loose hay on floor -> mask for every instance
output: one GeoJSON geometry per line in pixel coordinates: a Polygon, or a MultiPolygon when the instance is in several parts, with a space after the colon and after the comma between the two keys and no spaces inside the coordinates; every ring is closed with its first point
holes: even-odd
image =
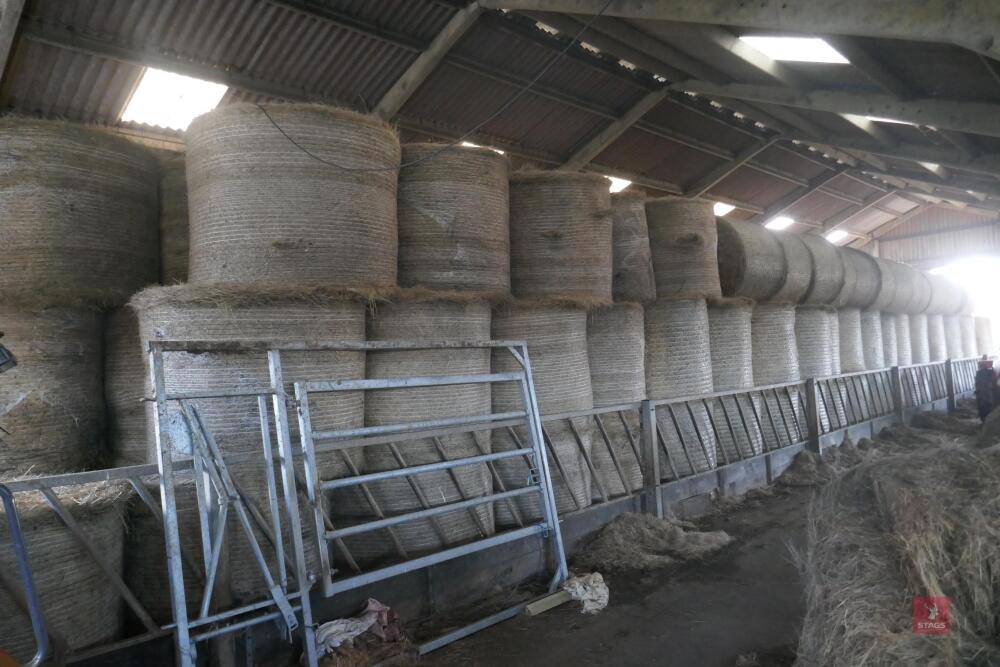
{"type": "Polygon", "coordinates": [[[679,520],[671,516],[660,519],[647,514],[627,513],[620,516],[599,530],[593,538],[575,558],[573,563],[576,569],[608,572],[659,568],[686,561],[699,560],[729,544],[733,539],[723,531],[701,532],[692,523],[679,520]]]}

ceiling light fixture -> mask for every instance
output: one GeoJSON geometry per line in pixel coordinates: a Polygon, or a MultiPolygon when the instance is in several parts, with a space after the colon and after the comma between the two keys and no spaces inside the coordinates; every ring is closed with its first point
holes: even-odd
{"type": "Polygon", "coordinates": [[[611,183],[609,189],[610,193],[615,193],[620,192],[628,187],[633,183],[629,180],[611,176],[605,176],[611,183]]]}
{"type": "Polygon", "coordinates": [[[841,230],[832,230],[825,236],[826,240],[832,243],[836,243],[844,239],[848,236],[848,232],[841,230]]]}
{"type": "Polygon", "coordinates": [[[765,227],[772,230],[783,230],[788,228],[795,224],[795,220],[786,216],[777,216],[765,224],[765,227]]]}
{"type": "Polygon", "coordinates": [[[732,205],[722,202],[716,202],[713,207],[714,215],[718,217],[723,217],[737,208],[732,205]]]}
{"type": "Polygon", "coordinates": [[[849,64],[849,60],[841,54],[823,39],[815,37],[798,37],[747,35],[739,38],[754,48],[775,60],[784,61],[841,64],[849,64]]]}
{"type": "Polygon", "coordinates": [[[903,125],[916,126],[916,124],[912,122],[908,121],[890,118],[875,116],[864,116],[867,120],[877,122],[893,124],[899,124],[903,125]]]}

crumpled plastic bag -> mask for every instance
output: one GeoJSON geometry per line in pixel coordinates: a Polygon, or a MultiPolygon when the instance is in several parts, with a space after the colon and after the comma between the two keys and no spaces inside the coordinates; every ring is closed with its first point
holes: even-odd
{"type": "Polygon", "coordinates": [[[389,607],[370,597],[360,615],[354,617],[334,620],[320,625],[316,631],[317,648],[321,655],[329,654],[342,645],[369,630],[378,637],[387,642],[400,641],[401,633],[396,613],[389,607]]]}
{"type": "Polygon", "coordinates": [[[609,601],[609,589],[600,573],[594,573],[573,576],[563,583],[563,589],[569,594],[572,599],[582,602],[582,614],[596,614],[605,608],[609,601]]]}

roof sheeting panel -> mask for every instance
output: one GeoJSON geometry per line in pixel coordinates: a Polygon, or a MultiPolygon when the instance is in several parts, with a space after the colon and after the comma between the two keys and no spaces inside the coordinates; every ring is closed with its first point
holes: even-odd
{"type": "Polygon", "coordinates": [[[745,166],[738,169],[713,188],[711,192],[719,195],[746,202],[765,208],[776,202],[783,196],[800,187],[794,183],[767,175],[745,166]]]}
{"type": "Polygon", "coordinates": [[[815,191],[805,198],[788,209],[784,214],[794,219],[810,222],[820,223],[853,205],[848,202],[820,191],[815,191]]]}
{"type": "Polygon", "coordinates": [[[638,129],[633,128],[628,130],[607,148],[594,161],[598,163],[651,178],[677,184],[693,182],[697,177],[719,164],[719,159],[695,150],[661,138],[638,129]]]}
{"type": "Polygon", "coordinates": [[[773,167],[794,176],[807,180],[811,180],[823,174],[828,174],[835,165],[831,163],[830,168],[825,167],[812,160],[781,147],[773,146],[755,156],[754,161],[773,167]]]}
{"type": "Polygon", "coordinates": [[[698,111],[684,106],[668,99],[656,106],[643,117],[642,124],[667,128],[677,133],[687,135],[693,138],[736,153],[758,140],[755,136],[735,129],[720,120],[726,112],[719,110],[710,110],[698,111]]]}

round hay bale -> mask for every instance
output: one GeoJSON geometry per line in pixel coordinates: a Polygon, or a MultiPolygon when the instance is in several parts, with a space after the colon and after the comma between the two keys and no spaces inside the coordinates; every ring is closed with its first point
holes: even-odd
{"type": "Polygon", "coordinates": [[[953,360],[959,359],[964,357],[962,341],[962,334],[959,316],[955,315],[945,315],[943,318],[943,324],[947,357],[953,360]]]}
{"type": "Polygon", "coordinates": [[[146,407],[142,402],[148,374],[147,361],[140,342],[138,320],[132,310],[123,307],[110,312],[107,318],[105,330],[104,389],[108,420],[108,443],[116,466],[141,465],[148,462],[146,407]]]}
{"type": "Polygon", "coordinates": [[[161,164],[159,191],[160,275],[160,282],[167,285],[187,281],[188,274],[189,252],[188,203],[185,158],[182,154],[165,160],[161,164]]]}
{"type": "Polygon", "coordinates": [[[195,119],[187,130],[187,174],[190,210],[190,281],[320,285],[339,288],[390,287],[397,282],[397,187],[400,147],[394,128],[374,117],[316,104],[264,104],[274,124],[256,104],[225,105],[195,119]],[[289,137],[317,157],[356,171],[348,171],[319,161],[291,142],[289,137]]]}
{"type": "Polygon", "coordinates": [[[530,172],[512,175],[510,185],[511,282],[514,295],[519,298],[566,298],[599,303],[610,302],[612,297],[612,226],[607,179],[597,174],[554,172],[530,172]]]}
{"type": "Polygon", "coordinates": [[[849,304],[853,302],[854,293],[858,282],[858,275],[855,263],[847,259],[843,248],[836,247],[837,255],[841,262],[844,273],[844,280],[841,288],[832,304],[838,308],[853,307],[849,304]]]}
{"type": "MultiPolygon", "coordinates": [[[[710,302],[708,306],[710,353],[712,361],[713,388],[717,392],[747,390],[754,386],[752,359],[751,324],[754,302],[744,299],[721,299],[710,302]]],[[[760,454],[763,446],[762,437],[754,417],[759,411],[756,400],[746,394],[721,398],[713,402],[713,416],[718,436],[718,458],[732,461],[760,454]]]]}
{"type": "Polygon", "coordinates": [[[0,329],[4,335],[2,341],[17,359],[17,366],[2,375],[0,389],[0,475],[32,472],[36,474],[78,470],[96,465],[103,458],[104,412],[102,377],[102,316],[97,311],[81,308],[56,307],[39,310],[24,310],[0,304],[0,329]]]}
{"type": "Polygon", "coordinates": [[[978,348],[976,334],[975,318],[967,315],[963,315],[959,317],[962,344],[961,346],[963,357],[967,358],[979,356],[977,352],[978,348]]]}
{"type": "Polygon", "coordinates": [[[927,321],[929,360],[931,362],[936,362],[945,361],[948,357],[948,347],[945,328],[944,316],[935,314],[927,316],[927,321]]]}
{"type": "Polygon", "coordinates": [[[711,203],[707,201],[667,197],[649,200],[645,203],[657,298],[721,298],[720,278],[717,252],[718,246],[716,220],[711,203]]]}
{"type": "MultiPolygon", "coordinates": [[[[491,306],[485,301],[452,301],[428,297],[410,301],[405,298],[370,309],[368,320],[368,340],[389,341],[416,340],[490,340],[491,306]]],[[[372,391],[365,395],[365,426],[379,426],[434,419],[487,415],[491,410],[491,388],[489,383],[372,391]]],[[[379,378],[440,375],[488,374],[490,370],[490,350],[485,349],[374,351],[367,353],[367,378],[379,378]]],[[[447,513],[428,520],[409,522],[392,529],[409,556],[437,550],[493,534],[494,517],[490,504],[447,513]]],[[[492,481],[487,465],[479,464],[417,475],[409,478],[425,497],[430,507],[492,494],[492,481]]],[[[408,467],[489,453],[492,449],[489,431],[476,433],[462,433],[402,442],[394,446],[408,467]]],[[[417,491],[405,477],[375,482],[367,485],[381,509],[388,517],[424,509],[417,491]]],[[[356,558],[365,560],[394,553],[392,543],[382,531],[360,535],[348,545],[356,558]]],[[[365,470],[369,472],[399,469],[401,465],[390,445],[374,445],[364,449],[365,470]]]]}
{"type": "Polygon", "coordinates": [[[813,260],[809,250],[803,242],[800,235],[792,232],[776,232],[775,235],[782,247],[784,254],[786,271],[782,287],[769,300],[774,302],[795,304],[802,301],[809,289],[813,273],[813,260]]]}
{"type": "MultiPolygon", "coordinates": [[[[587,337],[590,372],[595,408],[625,403],[639,402],[645,399],[645,357],[644,310],[639,304],[619,303],[609,307],[596,310],[589,314],[587,337]]],[[[601,417],[604,429],[615,455],[613,460],[609,446],[599,432],[593,434],[593,462],[603,488],[609,495],[619,495],[642,487],[641,465],[633,450],[630,435],[637,438],[640,427],[639,410],[623,411],[625,425],[617,413],[607,413],[601,417]],[[628,485],[626,489],[615,465],[616,458],[628,485]]]]}
{"type": "MultiPolygon", "coordinates": [[[[119,639],[122,626],[124,606],[120,596],[97,563],[58,518],[40,494],[22,493],[16,495],[16,504],[46,625],[50,635],[73,651],[119,639]]],[[[124,484],[94,483],[57,489],[56,495],[100,553],[105,566],[121,575],[123,559],[123,512],[131,490],[124,484]]],[[[4,586],[0,587],[0,645],[18,663],[26,663],[34,654],[35,642],[29,618],[4,586]]],[[[4,509],[0,504],[0,571],[9,575],[17,593],[21,594],[20,579],[4,509]]]]}
{"type": "MultiPolygon", "coordinates": [[[[539,409],[542,415],[593,409],[593,401],[587,345],[587,312],[582,308],[524,303],[516,303],[494,311],[492,332],[495,340],[522,340],[527,341],[539,409]]],[[[549,460],[558,512],[563,513],[587,506],[591,503],[591,474],[573,432],[565,419],[545,422],[545,430],[565,475],[561,474],[555,461],[549,460]]],[[[515,383],[504,383],[493,386],[493,412],[504,412],[525,409],[519,391],[515,383]]],[[[497,470],[508,489],[524,486],[527,473],[523,460],[497,461],[497,470]]],[[[493,352],[492,372],[513,372],[522,368],[506,350],[497,350],[493,352]]],[[[538,501],[533,496],[517,498],[517,508],[525,520],[542,517],[538,501]]],[[[576,417],[572,422],[588,456],[591,452],[590,420],[576,417]]],[[[509,450],[517,446],[507,433],[494,433],[493,451],[509,450]]],[[[513,516],[501,502],[496,508],[497,526],[514,526],[513,516]]],[[[530,446],[526,430],[519,427],[515,429],[522,446],[530,446]]]]}
{"type": "Polygon", "coordinates": [[[903,314],[897,317],[895,324],[896,340],[897,362],[898,366],[907,366],[913,364],[913,351],[911,335],[911,316],[903,314]]]}
{"type": "Polygon", "coordinates": [[[911,315],[923,314],[927,310],[932,298],[932,288],[931,283],[928,277],[924,272],[914,268],[911,274],[913,282],[913,295],[911,300],[907,307],[905,312],[911,315]]]}
{"type": "Polygon", "coordinates": [[[838,311],[839,325],[839,343],[841,367],[841,373],[849,373],[862,372],[866,370],[863,339],[861,329],[861,311],[856,308],[842,308],[838,311]]]}
{"type": "Polygon", "coordinates": [[[717,224],[718,236],[718,267],[723,295],[727,297],[742,297],[758,300],[768,299],[780,290],[784,282],[786,273],[784,251],[777,237],[770,231],[755,223],[731,221],[720,219],[717,224]]]}
{"type": "Polygon", "coordinates": [[[926,275],[931,283],[931,298],[926,312],[929,314],[952,315],[956,313],[962,308],[963,298],[961,289],[944,276],[933,274],[926,275]]]}
{"type": "MultiPolygon", "coordinates": [[[[797,382],[801,379],[795,329],[795,306],[783,304],[758,304],[754,308],[752,323],[753,362],[755,385],[759,386],[797,382]]],[[[769,419],[763,418],[763,436],[767,450],[781,445],[785,432],[783,425],[787,423],[794,440],[796,423],[801,428],[803,415],[797,404],[780,398],[773,393],[764,393],[764,413],[772,415],[775,423],[773,428],[769,419]]],[[[797,391],[790,390],[792,401],[797,400],[797,391]]]]}
{"type": "Polygon", "coordinates": [[[881,321],[883,352],[883,359],[885,367],[893,367],[899,365],[897,324],[899,316],[889,313],[881,313],[881,321]]]}
{"type": "Polygon", "coordinates": [[[878,311],[870,310],[863,310],[861,314],[860,322],[861,326],[862,345],[865,370],[876,370],[886,367],[884,354],[881,315],[878,311]]]}
{"type": "Polygon", "coordinates": [[[930,354],[928,320],[928,316],[924,314],[909,315],[910,333],[911,355],[912,364],[920,364],[931,362],[930,354]]]}
{"type": "MultiPolygon", "coordinates": [[[[151,340],[260,341],[305,342],[321,340],[365,341],[365,307],[361,299],[348,300],[346,293],[275,288],[267,290],[234,286],[203,286],[190,284],[148,289],[132,298],[131,305],[138,315],[141,343],[151,340]]],[[[267,504],[267,491],[256,397],[233,397],[221,399],[199,399],[192,402],[225,455],[253,455],[232,467],[234,478],[248,496],[262,506],[267,504]]],[[[167,392],[201,392],[257,389],[270,386],[266,354],[226,352],[197,354],[166,353],[163,359],[167,392]]],[[[295,351],[282,353],[283,375],[291,393],[291,382],[309,380],[356,379],[365,377],[364,352],[337,352],[295,351]]],[[[313,430],[330,430],[363,426],[363,397],[360,392],[338,392],[311,396],[310,408],[313,430]]],[[[234,594],[239,599],[252,598],[262,592],[263,581],[246,540],[238,537],[233,544],[230,563],[234,594]]],[[[347,456],[362,473],[365,468],[356,448],[317,455],[320,474],[327,479],[348,474],[347,456]]],[[[331,517],[336,526],[340,516],[357,516],[370,510],[359,491],[354,487],[330,495],[331,517]]],[[[191,450],[190,434],[176,412],[172,411],[168,441],[181,457],[191,450]]],[[[312,521],[302,523],[308,544],[312,546],[312,521]]],[[[317,554],[309,547],[306,560],[315,565],[317,554]]],[[[292,423],[292,438],[298,439],[297,425],[292,423]]],[[[229,531],[240,532],[234,521],[229,531]]]]}
{"type": "MultiPolygon", "coordinates": [[[[671,399],[713,393],[713,379],[707,307],[704,299],[667,300],[660,299],[646,307],[646,386],[649,399],[671,399]]],[[[661,475],[672,477],[674,469],[681,476],[714,468],[716,464],[716,447],[707,410],[692,406],[694,421],[684,408],[669,409],[666,405],[656,410],[668,455],[661,458],[661,475]]]]}
{"type": "Polygon", "coordinates": [[[888,260],[880,260],[880,267],[892,274],[895,287],[892,301],[882,310],[896,314],[906,313],[914,299],[914,292],[917,287],[916,275],[917,271],[908,265],[888,260]]]}
{"type": "Polygon", "coordinates": [[[613,243],[613,279],[612,288],[614,300],[647,303],[657,298],[644,196],[640,194],[625,191],[611,195],[613,243]]]}
{"type": "MultiPolygon", "coordinates": [[[[170,586],[167,569],[164,526],[155,517],[146,504],[136,497],[129,508],[124,553],[124,579],[129,588],[157,624],[165,625],[173,621],[170,586]]],[[[200,524],[195,483],[191,477],[176,477],[175,494],[180,541],[188,562],[182,563],[188,612],[190,616],[198,613],[204,588],[204,575],[200,524]],[[196,573],[188,566],[189,562],[200,566],[196,573]]],[[[160,503],[159,482],[145,483],[146,490],[156,502],[160,503]]],[[[224,546],[220,561],[220,573],[227,567],[228,551],[224,546]]]]}
{"type": "Polygon", "coordinates": [[[870,306],[870,310],[886,311],[890,310],[892,305],[895,301],[897,292],[896,281],[896,273],[891,263],[887,260],[879,258],[873,258],[878,268],[879,278],[877,295],[874,302],[870,306]]]}
{"type": "Polygon", "coordinates": [[[472,290],[505,294],[510,291],[509,190],[508,158],[488,148],[466,147],[443,150],[443,144],[422,143],[404,145],[402,151],[403,168],[400,173],[398,199],[399,253],[399,284],[406,287],[417,286],[441,290],[472,290]]]}
{"type": "Polygon", "coordinates": [[[159,254],[156,216],[157,176],[155,158],[144,148],[107,132],[67,122],[33,120],[10,116],[0,119],[0,140],[5,148],[0,159],[0,214],[4,227],[4,248],[0,262],[0,301],[45,305],[116,304],[147,284],[157,282],[159,275],[159,254]]]}
{"type": "Polygon", "coordinates": [[[832,304],[844,286],[844,266],[836,247],[822,236],[810,234],[803,234],[798,237],[808,250],[812,260],[812,270],[809,286],[802,300],[803,304],[832,304]]]}
{"type": "Polygon", "coordinates": [[[846,266],[850,264],[856,277],[853,290],[850,296],[846,298],[844,306],[864,309],[871,307],[879,297],[882,290],[881,272],[875,258],[863,252],[850,248],[841,247],[840,252],[846,266]]]}
{"type": "Polygon", "coordinates": [[[828,312],[828,317],[831,334],[830,333],[831,359],[832,374],[837,375],[841,375],[841,358],[840,335],[840,319],[837,311],[831,308],[828,312]]]}
{"type": "Polygon", "coordinates": [[[981,355],[985,354],[991,356],[995,354],[992,332],[992,323],[989,317],[975,317],[975,331],[977,350],[977,355],[981,355]]]}
{"type": "Polygon", "coordinates": [[[800,378],[813,378],[826,377],[834,374],[832,353],[833,343],[833,335],[828,308],[821,306],[799,306],[795,312],[795,340],[798,353],[799,373],[800,378]]]}

